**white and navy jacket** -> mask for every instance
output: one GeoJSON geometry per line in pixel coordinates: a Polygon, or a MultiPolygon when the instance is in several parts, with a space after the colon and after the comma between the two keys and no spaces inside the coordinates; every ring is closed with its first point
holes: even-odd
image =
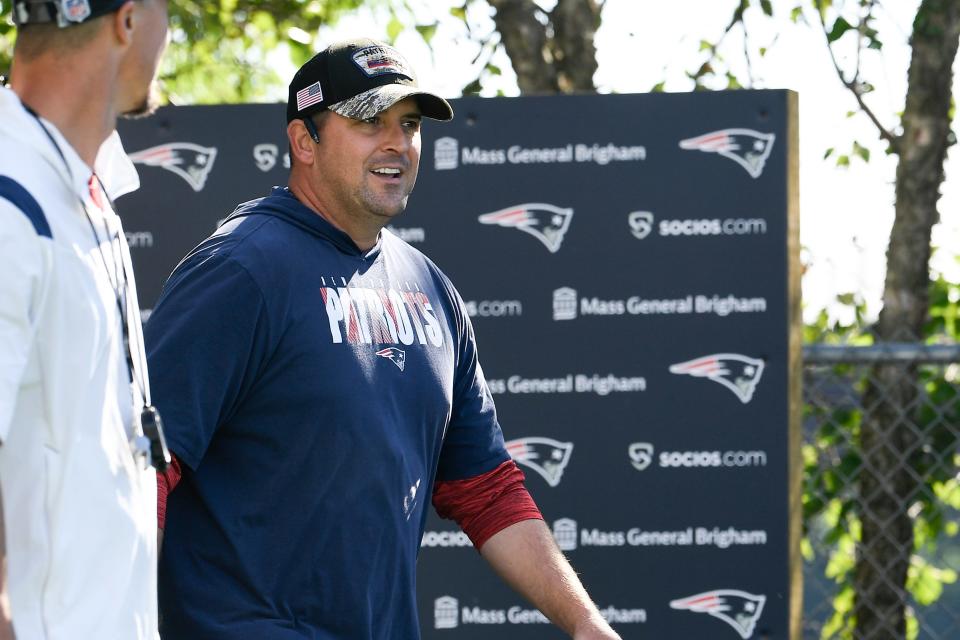
{"type": "MultiPolygon", "coordinates": [[[[152,639],[156,636],[156,482],[153,470],[137,460],[130,449],[139,407],[132,393],[114,279],[131,265],[119,219],[107,204],[102,210],[90,196],[91,170],[50,122],[43,122],[61,152],[11,90],[0,88],[0,489],[3,497],[9,591],[17,638],[54,640],[83,638],[152,639]],[[93,228],[104,245],[99,248],[93,228]]],[[[123,296],[134,330],[131,340],[136,366],[145,377],[135,288],[131,279],[123,296]]],[[[115,136],[103,146],[97,164],[126,165],[126,186],[138,181],[115,136]]]]}

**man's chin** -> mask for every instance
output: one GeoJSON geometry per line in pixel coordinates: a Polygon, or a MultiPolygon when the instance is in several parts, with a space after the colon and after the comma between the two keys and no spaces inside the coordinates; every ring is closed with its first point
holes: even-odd
{"type": "Polygon", "coordinates": [[[156,83],[153,83],[148,91],[147,95],[133,108],[125,111],[120,114],[122,118],[133,119],[142,118],[153,114],[160,105],[160,98],[158,89],[156,83]]]}

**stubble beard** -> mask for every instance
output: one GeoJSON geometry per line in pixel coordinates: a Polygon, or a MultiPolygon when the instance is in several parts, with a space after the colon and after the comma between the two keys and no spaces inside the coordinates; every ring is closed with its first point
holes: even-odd
{"type": "Polygon", "coordinates": [[[405,210],[413,185],[404,188],[403,197],[397,198],[389,193],[379,193],[367,183],[362,183],[355,193],[356,200],[362,203],[367,212],[376,218],[384,218],[388,220],[400,215],[405,210]]]}
{"type": "Polygon", "coordinates": [[[147,89],[146,94],[141,101],[137,103],[135,107],[122,113],[121,117],[129,119],[136,119],[145,117],[151,115],[156,111],[160,104],[160,93],[158,80],[154,79],[149,85],[147,89]]]}

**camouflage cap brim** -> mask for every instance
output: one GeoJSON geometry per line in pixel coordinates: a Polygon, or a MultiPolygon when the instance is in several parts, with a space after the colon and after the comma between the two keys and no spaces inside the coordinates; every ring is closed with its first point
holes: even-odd
{"type": "Polygon", "coordinates": [[[447,101],[431,93],[404,84],[388,84],[370,89],[348,99],[329,105],[328,109],[342,116],[358,120],[362,120],[373,117],[402,100],[409,97],[416,98],[423,116],[433,119],[443,121],[451,120],[453,116],[453,110],[447,101]]]}

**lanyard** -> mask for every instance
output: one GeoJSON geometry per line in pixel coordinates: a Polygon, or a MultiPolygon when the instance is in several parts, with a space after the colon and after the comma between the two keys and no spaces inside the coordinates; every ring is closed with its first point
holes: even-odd
{"type": "MultiPolygon", "coordinates": [[[[111,237],[108,221],[104,220],[107,238],[103,241],[83,198],[78,196],[81,207],[89,224],[120,315],[125,357],[134,402],[135,398],[134,385],[139,389],[144,402],[139,427],[141,434],[134,438],[134,448],[136,453],[150,456],[151,464],[159,471],[165,471],[171,460],[166,444],[159,412],[151,403],[149,382],[145,366],[139,374],[135,364],[130,338],[131,334],[128,290],[129,275],[127,271],[127,260],[123,253],[123,246],[119,247],[120,256],[119,267],[114,249],[114,243],[123,243],[119,227],[111,237]],[[109,264],[103,248],[104,243],[109,243],[110,260],[109,264]]],[[[69,163],[56,140],[33,109],[24,104],[24,108],[37,122],[61,158],[71,179],[69,186],[73,191],[72,174],[69,163]]],[[[95,188],[99,188],[111,210],[115,211],[114,205],[99,177],[94,173],[89,184],[92,198],[95,188]]],[[[139,327],[134,329],[138,342],[142,345],[142,331],[139,327]]]]}

